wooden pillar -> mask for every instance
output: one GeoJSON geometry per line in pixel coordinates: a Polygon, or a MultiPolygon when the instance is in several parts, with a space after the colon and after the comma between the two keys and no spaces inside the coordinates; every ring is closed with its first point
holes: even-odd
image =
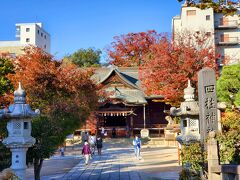
{"type": "Polygon", "coordinates": [[[131,115],[130,120],[131,134],[132,137],[133,135],[133,115],[131,115]]]}

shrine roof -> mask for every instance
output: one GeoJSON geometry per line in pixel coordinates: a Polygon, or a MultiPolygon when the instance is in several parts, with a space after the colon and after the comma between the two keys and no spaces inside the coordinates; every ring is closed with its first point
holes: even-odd
{"type": "Polygon", "coordinates": [[[140,84],[138,69],[138,67],[119,67],[113,66],[111,67],[104,67],[97,69],[96,70],[92,78],[92,79],[96,81],[97,84],[103,83],[105,81],[115,72],[121,79],[131,86],[138,89],[141,89],[140,84]]]}
{"type": "Polygon", "coordinates": [[[125,102],[129,104],[143,104],[147,103],[147,99],[163,99],[163,96],[159,95],[157,96],[155,95],[147,96],[144,92],[141,86],[141,82],[139,78],[139,68],[137,67],[120,67],[113,66],[109,67],[102,67],[97,69],[92,77],[92,81],[93,80],[98,84],[100,84],[106,82],[112,75],[114,73],[126,84],[132,88],[116,87],[109,87],[105,89],[106,91],[111,92],[110,98],[122,99],[125,102]]]}
{"type": "Polygon", "coordinates": [[[119,88],[109,87],[105,90],[108,92],[108,91],[111,92],[110,96],[108,96],[112,99],[122,99],[125,103],[130,104],[146,104],[147,102],[145,98],[145,95],[141,90],[137,89],[131,89],[119,88]]]}

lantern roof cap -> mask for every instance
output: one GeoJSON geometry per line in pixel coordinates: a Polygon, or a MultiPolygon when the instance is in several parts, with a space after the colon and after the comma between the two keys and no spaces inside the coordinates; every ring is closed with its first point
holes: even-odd
{"type": "Polygon", "coordinates": [[[195,88],[194,89],[191,85],[190,79],[188,79],[188,84],[187,88],[184,89],[184,97],[185,101],[194,101],[195,99],[195,94],[194,96],[195,88]]]}
{"type": "Polygon", "coordinates": [[[18,89],[14,91],[14,102],[18,104],[25,103],[26,103],[26,93],[24,89],[23,89],[20,81],[19,84],[18,89]]]}
{"type": "Polygon", "coordinates": [[[4,118],[11,119],[13,118],[18,119],[27,118],[31,118],[40,114],[39,110],[37,110],[34,112],[31,108],[29,104],[26,104],[26,93],[24,89],[22,87],[20,82],[19,81],[19,85],[18,89],[14,91],[14,103],[10,105],[8,109],[1,115],[4,118]]]}

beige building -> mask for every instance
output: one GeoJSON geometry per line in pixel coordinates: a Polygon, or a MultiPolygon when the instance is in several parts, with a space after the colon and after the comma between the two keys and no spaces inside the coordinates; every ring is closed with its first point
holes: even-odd
{"type": "Polygon", "coordinates": [[[18,55],[23,53],[23,51],[22,51],[25,46],[31,45],[36,46],[42,48],[45,52],[50,53],[50,36],[43,28],[42,23],[19,23],[21,24],[16,24],[16,40],[14,41],[0,41],[0,53],[9,53],[13,55],[13,56],[18,55]]]}
{"type": "Polygon", "coordinates": [[[172,26],[173,34],[179,33],[184,31],[197,32],[204,32],[209,34],[212,40],[211,43],[216,48],[216,52],[220,54],[220,57],[218,61],[219,66],[223,66],[224,64],[229,65],[233,64],[240,63],[240,28],[239,23],[240,25],[240,19],[237,15],[229,16],[225,16],[219,13],[215,13],[212,8],[202,10],[198,8],[194,7],[187,7],[186,5],[182,5],[181,10],[180,16],[175,16],[172,21],[172,26]]]}

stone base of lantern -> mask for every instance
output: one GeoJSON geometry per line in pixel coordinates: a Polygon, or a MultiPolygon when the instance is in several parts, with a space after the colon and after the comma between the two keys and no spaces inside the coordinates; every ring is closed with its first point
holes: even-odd
{"type": "Polygon", "coordinates": [[[12,155],[12,163],[11,168],[14,172],[17,177],[21,180],[25,180],[26,174],[26,154],[27,148],[23,148],[19,147],[20,148],[15,148],[11,149],[12,155]]]}

